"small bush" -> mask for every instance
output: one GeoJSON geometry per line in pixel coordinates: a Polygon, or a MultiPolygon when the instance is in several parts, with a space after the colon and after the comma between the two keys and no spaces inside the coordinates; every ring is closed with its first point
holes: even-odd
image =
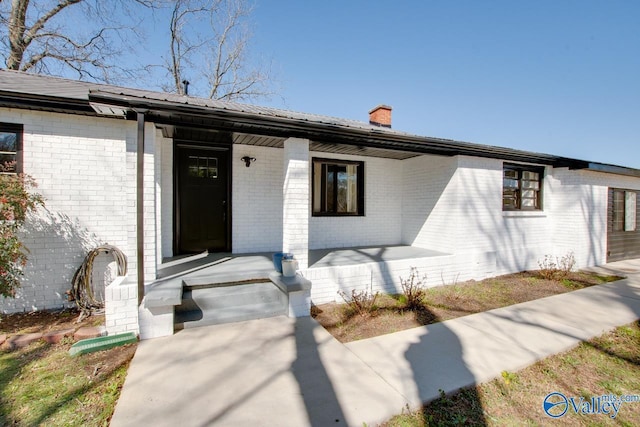
{"type": "Polygon", "coordinates": [[[553,280],[558,271],[557,264],[555,261],[553,256],[549,255],[545,255],[544,259],[542,261],[538,261],[539,271],[539,275],[543,278],[549,280],[553,280]]]}
{"type": "Polygon", "coordinates": [[[375,302],[380,292],[373,293],[366,290],[360,291],[353,289],[349,297],[343,290],[339,290],[338,293],[348,305],[349,311],[356,313],[363,317],[365,317],[372,313],[376,309],[375,302]]]}
{"type": "Polygon", "coordinates": [[[574,268],[576,263],[575,257],[573,252],[569,252],[559,259],[559,267],[565,278],[574,268]]]}
{"type": "Polygon", "coordinates": [[[569,252],[560,258],[549,255],[545,255],[544,259],[538,262],[539,270],[539,274],[543,279],[552,280],[558,280],[565,279],[574,268],[576,263],[574,254],[573,252],[569,252]]]}
{"type": "MultiPolygon", "coordinates": [[[[36,187],[36,182],[32,177],[22,174],[0,174],[0,295],[7,297],[13,297],[20,284],[20,279],[23,274],[23,269],[26,264],[28,251],[19,237],[19,231],[24,223],[28,213],[36,210],[37,207],[43,205],[43,197],[30,191],[36,187]]],[[[0,172],[12,169],[6,165],[0,165],[0,172]]]]}
{"type": "Polygon", "coordinates": [[[417,268],[412,266],[409,278],[405,280],[400,277],[400,280],[404,297],[405,307],[410,310],[418,310],[424,308],[423,300],[426,294],[426,291],[424,283],[427,279],[427,275],[420,276],[417,268]]]}

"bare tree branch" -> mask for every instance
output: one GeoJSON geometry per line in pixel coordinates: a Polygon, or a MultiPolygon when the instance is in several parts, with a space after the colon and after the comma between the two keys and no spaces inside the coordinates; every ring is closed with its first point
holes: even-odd
{"type": "Polygon", "coordinates": [[[115,40],[126,39],[123,34],[138,35],[136,26],[122,24],[125,18],[139,20],[131,6],[137,5],[146,9],[154,7],[159,0],[110,0],[106,2],[102,0],[14,0],[4,3],[0,0],[0,22],[7,27],[0,29],[0,38],[5,31],[8,39],[2,42],[6,50],[2,51],[7,69],[35,72],[52,73],[54,66],[61,71],[65,69],[75,71],[80,78],[90,78],[103,81],[109,81],[116,70],[126,72],[125,68],[112,65],[118,63],[117,58],[122,52],[124,48],[115,46],[115,40]],[[81,15],[91,24],[93,28],[87,35],[73,25],[81,15]]]}
{"type": "MultiPolygon", "coordinates": [[[[269,88],[273,82],[270,70],[251,61],[248,50],[250,37],[247,25],[252,9],[246,0],[16,0],[6,1],[0,0],[0,54],[8,69],[30,72],[64,75],[75,73],[79,78],[118,83],[118,77],[134,75],[134,67],[119,59],[123,54],[140,48],[136,42],[141,39],[141,22],[150,15],[139,11],[168,12],[168,50],[162,66],[166,71],[168,78],[161,88],[184,95],[183,81],[191,80],[191,88],[194,94],[222,99],[251,99],[270,95],[269,88]],[[76,25],[79,19],[91,25],[76,25]]],[[[155,65],[145,65],[146,70],[152,70],[155,65]]]]}
{"type": "MultiPolygon", "coordinates": [[[[23,40],[24,45],[28,46],[39,31],[43,29],[45,23],[62,11],[64,8],[80,2],[83,0],[66,0],[61,2],[42,16],[28,29],[26,28],[24,20],[25,15],[20,16],[22,19],[19,23],[21,29],[24,29],[23,40]]],[[[19,9],[24,8],[26,13],[26,8],[25,4],[28,5],[28,1],[22,0],[13,0],[13,4],[19,5],[19,9]]]]}
{"type": "Polygon", "coordinates": [[[184,95],[183,81],[188,80],[187,73],[196,79],[204,80],[203,85],[198,81],[191,82],[196,89],[194,93],[216,99],[238,100],[243,99],[252,99],[271,95],[268,88],[271,79],[270,71],[257,66],[251,67],[247,66],[248,58],[249,33],[246,29],[245,23],[252,11],[245,0],[177,0],[174,5],[170,22],[170,58],[165,65],[172,82],[171,87],[165,85],[165,89],[184,95]],[[204,31],[194,34],[195,21],[201,23],[205,18],[208,25],[204,31]]]}

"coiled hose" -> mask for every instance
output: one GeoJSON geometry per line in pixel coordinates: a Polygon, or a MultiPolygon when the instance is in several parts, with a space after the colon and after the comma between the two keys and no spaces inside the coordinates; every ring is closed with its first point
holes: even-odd
{"type": "Polygon", "coordinates": [[[127,271],[127,259],[125,255],[121,250],[114,246],[106,244],[98,247],[90,251],[85,258],[82,264],[73,276],[71,290],[68,292],[70,301],[74,301],[81,312],[78,322],[84,318],[91,315],[92,311],[104,308],[104,300],[96,298],[92,279],[93,265],[95,259],[99,254],[103,253],[107,254],[111,253],[116,263],[118,276],[126,275],[127,271]]]}

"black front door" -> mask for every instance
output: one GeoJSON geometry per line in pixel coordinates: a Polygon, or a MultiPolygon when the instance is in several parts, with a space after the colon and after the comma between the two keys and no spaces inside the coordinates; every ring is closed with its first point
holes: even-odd
{"type": "Polygon", "coordinates": [[[229,150],[225,148],[204,147],[177,145],[176,149],[177,170],[176,219],[176,248],[178,254],[206,251],[229,251],[228,238],[229,210],[229,150]]]}

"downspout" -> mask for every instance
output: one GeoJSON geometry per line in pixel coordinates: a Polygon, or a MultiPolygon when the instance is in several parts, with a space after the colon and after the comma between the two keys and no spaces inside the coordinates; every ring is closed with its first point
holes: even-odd
{"type": "Polygon", "coordinates": [[[144,142],[145,138],[145,116],[146,110],[135,110],[137,117],[137,166],[136,170],[137,174],[136,181],[137,190],[136,201],[136,208],[137,218],[136,222],[137,236],[137,272],[138,294],[138,304],[140,305],[144,296],[144,203],[144,152],[145,146],[144,142]]]}

